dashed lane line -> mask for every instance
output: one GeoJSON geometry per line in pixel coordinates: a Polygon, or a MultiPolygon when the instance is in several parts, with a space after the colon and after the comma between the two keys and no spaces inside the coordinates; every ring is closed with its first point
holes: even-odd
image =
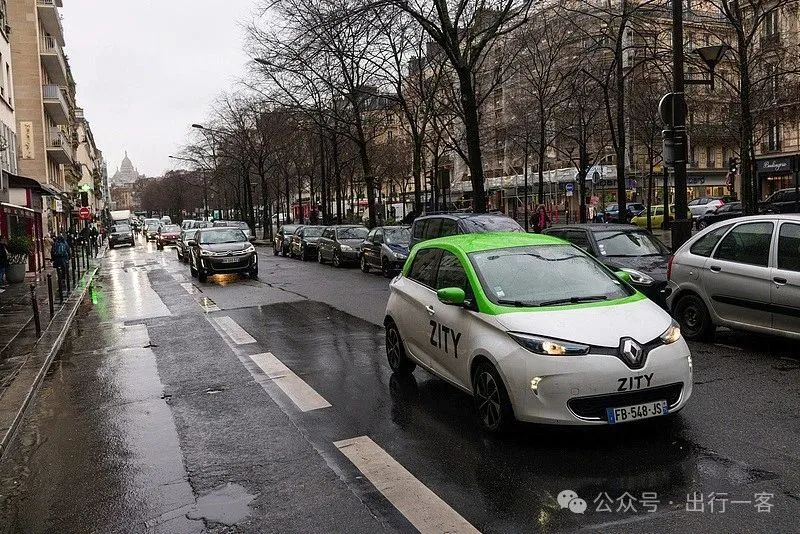
{"type": "Polygon", "coordinates": [[[422,533],[478,533],[479,531],[387,453],[367,436],[363,436],[339,441],[333,443],[396,509],[416,528],[422,533]]]}
{"type": "Polygon", "coordinates": [[[241,326],[228,316],[223,316],[221,317],[214,317],[213,319],[217,324],[236,345],[240,345],[256,343],[256,340],[245,331],[241,326]]]}
{"type": "Polygon", "coordinates": [[[279,387],[300,410],[304,412],[331,407],[331,404],[270,352],[251,355],[249,357],[264,373],[273,383],[279,387]]]}
{"type": "Polygon", "coordinates": [[[185,282],[180,284],[190,295],[199,293],[200,291],[191,283],[189,282],[185,282]]]}

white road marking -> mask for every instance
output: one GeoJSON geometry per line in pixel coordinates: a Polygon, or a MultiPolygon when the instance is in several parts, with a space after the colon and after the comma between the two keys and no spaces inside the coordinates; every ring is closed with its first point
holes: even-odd
{"type": "Polygon", "coordinates": [[[479,533],[474,527],[368,437],[363,436],[339,441],[333,443],[359,470],[409,521],[416,528],[422,533],[479,533]]]}
{"type": "Polygon", "coordinates": [[[287,367],[270,352],[248,356],[252,361],[285,393],[300,410],[304,412],[330,407],[332,406],[310,386],[287,367]]]}
{"type": "Polygon", "coordinates": [[[192,283],[188,282],[185,282],[180,284],[189,294],[194,294],[199,293],[199,291],[192,283]]]}
{"type": "Polygon", "coordinates": [[[215,304],[213,300],[212,300],[207,297],[201,297],[198,302],[203,309],[206,313],[220,311],[221,309],[215,304]]]}
{"type": "Polygon", "coordinates": [[[228,336],[234,343],[238,345],[254,343],[257,341],[251,336],[231,318],[227,316],[223,316],[221,317],[215,317],[214,320],[217,324],[228,336]]]}
{"type": "Polygon", "coordinates": [[[186,280],[186,276],[184,274],[178,273],[173,273],[171,276],[175,281],[182,282],[186,280]]]}

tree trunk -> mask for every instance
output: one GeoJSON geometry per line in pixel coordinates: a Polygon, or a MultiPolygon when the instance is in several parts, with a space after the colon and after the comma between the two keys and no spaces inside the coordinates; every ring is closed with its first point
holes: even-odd
{"type": "MultiPolygon", "coordinates": [[[[414,184],[414,212],[416,216],[422,213],[422,163],[423,139],[414,139],[413,157],[412,168],[414,184]]],[[[405,199],[404,202],[404,215],[405,217],[405,199]]]]}
{"type": "Polygon", "coordinates": [[[626,135],[625,112],[625,83],[623,67],[623,57],[622,42],[618,39],[616,51],[616,84],[617,88],[616,103],[616,112],[617,148],[616,152],[617,160],[617,186],[618,214],[619,222],[624,224],[628,222],[628,215],[626,193],[626,176],[625,172],[626,162],[626,135]]]}
{"type": "Polygon", "coordinates": [[[468,164],[472,186],[473,211],[477,213],[484,213],[486,209],[486,194],[480,142],[480,126],[477,100],[472,79],[472,73],[470,69],[461,67],[457,69],[460,87],[461,99],[464,115],[463,119],[467,146],[468,164]]]}
{"type": "MultiPolygon", "coordinates": [[[[582,224],[587,222],[586,201],[586,182],[587,168],[589,164],[588,149],[586,142],[582,141],[579,147],[579,171],[578,169],[579,193],[580,197],[579,202],[579,220],[582,224]]],[[[583,137],[583,132],[581,132],[581,136],[583,137]]]]}
{"type": "Polygon", "coordinates": [[[339,159],[338,140],[336,134],[333,134],[331,139],[332,143],[331,143],[334,171],[335,185],[336,219],[336,224],[342,224],[342,213],[344,206],[342,195],[341,180],[341,168],[339,159]]]}
{"type": "Polygon", "coordinates": [[[648,159],[649,167],[647,191],[646,217],[647,221],[647,230],[652,231],[651,212],[650,207],[653,203],[654,158],[654,150],[651,144],[648,148],[648,159]]]}
{"type": "Polygon", "coordinates": [[[527,233],[529,230],[529,174],[528,168],[529,154],[529,145],[526,141],[524,149],[523,165],[524,187],[524,204],[523,208],[524,224],[524,228],[527,233]]]}

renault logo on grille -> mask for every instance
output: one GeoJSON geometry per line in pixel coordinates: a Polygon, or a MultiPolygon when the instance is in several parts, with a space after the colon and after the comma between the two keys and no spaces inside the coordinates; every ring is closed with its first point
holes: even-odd
{"type": "Polygon", "coordinates": [[[622,338],[620,345],[620,353],[623,359],[631,366],[638,366],[642,361],[645,352],[642,346],[634,340],[630,338],[622,338]]]}

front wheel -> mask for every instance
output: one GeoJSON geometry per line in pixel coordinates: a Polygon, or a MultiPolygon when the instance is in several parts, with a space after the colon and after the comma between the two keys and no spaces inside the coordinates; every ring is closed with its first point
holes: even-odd
{"type": "Polygon", "coordinates": [[[478,364],[473,376],[473,391],[476,410],[481,427],[486,431],[494,433],[499,433],[507,429],[513,421],[513,412],[507,392],[499,374],[492,364],[484,361],[478,364]]]}
{"type": "Polygon", "coordinates": [[[198,276],[198,272],[196,268],[195,268],[193,263],[190,259],[190,273],[192,277],[196,277],[198,276]]]}
{"type": "Polygon", "coordinates": [[[389,322],[386,327],[386,347],[388,363],[393,373],[403,376],[408,376],[414,371],[416,364],[407,357],[402,340],[396,325],[392,322],[389,322]]]}
{"type": "Polygon", "coordinates": [[[705,229],[708,225],[709,224],[705,221],[700,221],[697,226],[698,226],[698,229],[701,230],[705,229]]]}
{"type": "Polygon", "coordinates": [[[674,308],[674,314],[680,325],[681,331],[686,339],[691,340],[706,340],[710,338],[715,329],[706,305],[700,297],[693,294],[683,296],[679,299],[674,308]]]}
{"type": "Polygon", "coordinates": [[[360,267],[361,271],[365,273],[369,273],[370,269],[365,256],[363,253],[360,258],[360,267]]]}
{"type": "Polygon", "coordinates": [[[382,274],[385,278],[390,278],[392,274],[391,264],[387,258],[383,258],[381,266],[381,270],[382,274]]]}
{"type": "Polygon", "coordinates": [[[321,250],[318,250],[317,259],[317,260],[319,264],[323,264],[324,262],[323,256],[321,250]]]}
{"type": "Polygon", "coordinates": [[[198,269],[198,278],[199,282],[204,283],[207,281],[207,273],[202,269],[198,269]]]}
{"type": "Polygon", "coordinates": [[[158,243],[157,244],[157,250],[163,250],[163,248],[164,248],[162,244],[158,243]]]}
{"type": "Polygon", "coordinates": [[[279,254],[278,248],[273,245],[273,252],[274,256],[278,256],[279,254]]]}
{"type": "Polygon", "coordinates": [[[333,266],[339,269],[342,265],[342,261],[340,256],[341,255],[336,252],[334,252],[333,257],[333,266]]]}

